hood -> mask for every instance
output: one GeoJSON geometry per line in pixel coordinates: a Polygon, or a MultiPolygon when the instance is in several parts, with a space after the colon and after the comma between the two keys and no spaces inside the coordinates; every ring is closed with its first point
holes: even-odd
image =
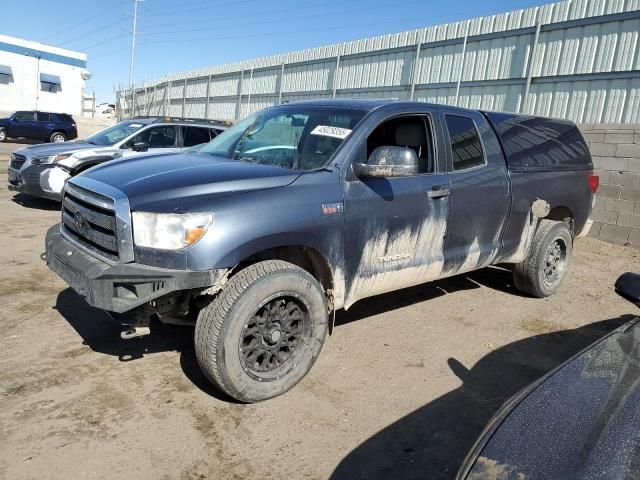
{"type": "Polygon", "coordinates": [[[31,158],[37,156],[51,155],[95,148],[104,148],[84,142],[64,142],[62,143],[47,143],[32,145],[18,149],[14,152],[31,158]]]}
{"type": "Polygon", "coordinates": [[[492,478],[487,472],[497,469],[507,474],[504,478],[545,478],[583,480],[599,480],[637,478],[640,454],[640,324],[637,318],[573,358],[547,377],[532,390],[523,392],[521,400],[496,417],[499,425],[483,448],[467,479],[492,478]]]}
{"type": "Polygon", "coordinates": [[[110,185],[125,193],[129,199],[132,210],[167,211],[186,211],[198,201],[253,190],[281,187],[290,184],[299,176],[301,172],[270,166],[261,165],[215,157],[203,154],[182,153],[181,154],[150,156],[112,161],[91,169],[82,175],[110,185]]]}

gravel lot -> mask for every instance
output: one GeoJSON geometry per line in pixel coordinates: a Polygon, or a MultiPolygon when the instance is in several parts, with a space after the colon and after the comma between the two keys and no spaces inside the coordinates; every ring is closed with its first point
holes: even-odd
{"type": "Polygon", "coordinates": [[[257,405],[238,405],[225,400],[209,386],[198,369],[192,344],[193,328],[157,326],[150,336],[122,342],[118,328],[102,312],[92,309],[50,272],[41,259],[45,229],[59,220],[58,205],[8,192],[6,170],[9,153],[21,145],[0,143],[0,308],[0,395],[0,477],[10,479],[98,479],[311,478],[452,478],[465,454],[495,410],[513,394],[625,320],[635,307],[615,296],[611,286],[621,272],[640,269],[640,251],[587,238],[577,241],[572,269],[560,293],[544,300],[523,297],[512,288],[509,272],[494,268],[361,301],[348,312],[339,312],[334,335],[328,339],[318,362],[301,385],[282,397],[257,405]]]}

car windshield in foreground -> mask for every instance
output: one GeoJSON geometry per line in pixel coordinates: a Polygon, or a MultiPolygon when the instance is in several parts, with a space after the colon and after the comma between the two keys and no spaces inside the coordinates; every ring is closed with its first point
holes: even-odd
{"type": "Polygon", "coordinates": [[[325,166],[338,148],[365,114],[365,110],[345,108],[323,107],[304,105],[281,105],[255,113],[219,135],[201,149],[199,153],[265,165],[269,165],[296,170],[312,170],[325,166]]]}
{"type": "Polygon", "coordinates": [[[134,122],[121,122],[111,127],[104,129],[89,137],[85,141],[88,143],[101,146],[110,146],[124,139],[144,126],[145,124],[133,121],[134,122]]]}

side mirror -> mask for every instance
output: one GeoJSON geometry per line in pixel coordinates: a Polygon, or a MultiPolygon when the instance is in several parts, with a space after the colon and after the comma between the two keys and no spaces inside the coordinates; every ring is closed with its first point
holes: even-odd
{"type": "Polygon", "coordinates": [[[418,158],[416,153],[413,149],[395,146],[383,146],[375,149],[371,154],[366,164],[358,163],[354,163],[353,166],[355,175],[359,177],[400,177],[417,175],[419,171],[418,158]]]}
{"type": "Polygon", "coordinates": [[[627,272],[620,276],[616,282],[615,287],[615,291],[622,297],[640,307],[640,275],[638,274],[627,272]]]}
{"type": "Polygon", "coordinates": [[[140,152],[144,152],[148,150],[149,146],[147,142],[137,142],[133,144],[132,149],[133,151],[140,152]]]}

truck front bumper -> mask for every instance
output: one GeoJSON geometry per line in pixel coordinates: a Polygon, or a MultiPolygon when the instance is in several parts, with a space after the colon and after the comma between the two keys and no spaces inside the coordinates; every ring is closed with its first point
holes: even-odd
{"type": "Polygon", "coordinates": [[[61,278],[93,307],[117,313],[123,313],[167,294],[177,291],[205,288],[218,284],[224,278],[226,270],[195,271],[166,269],[134,263],[120,264],[110,264],[90,254],[65,238],[60,231],[59,223],[48,229],[46,237],[46,261],[49,268],[61,278]]]}

